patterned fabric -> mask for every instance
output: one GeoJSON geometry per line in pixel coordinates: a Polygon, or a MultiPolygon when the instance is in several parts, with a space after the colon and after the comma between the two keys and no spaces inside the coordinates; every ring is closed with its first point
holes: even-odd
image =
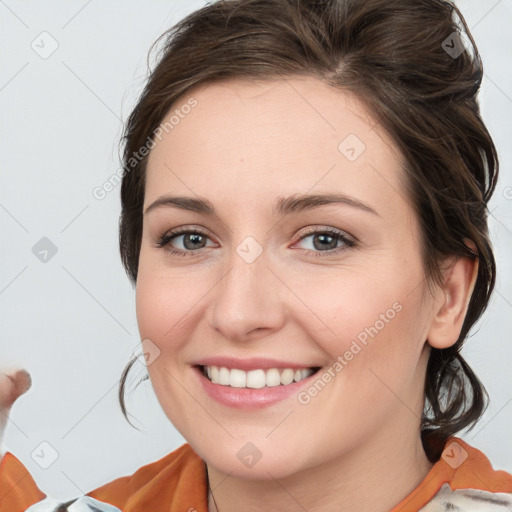
{"type": "Polygon", "coordinates": [[[85,496],[66,502],[58,501],[51,499],[45,499],[33,505],[26,510],[26,512],[123,512],[118,508],[90,497],[85,496]]]}
{"type": "MultiPolygon", "coordinates": [[[[487,491],[472,489],[464,489],[452,490],[448,484],[444,484],[432,500],[418,512],[512,512],[512,494],[504,493],[492,493],[487,491]]],[[[122,512],[118,508],[92,498],[86,496],[64,503],[46,499],[28,508],[25,512],[122,512]]]]}
{"type": "Polygon", "coordinates": [[[452,490],[447,482],[441,488],[431,501],[418,512],[508,512],[512,511],[512,494],[506,493],[494,493],[486,491],[474,489],[462,489],[452,490]]]}

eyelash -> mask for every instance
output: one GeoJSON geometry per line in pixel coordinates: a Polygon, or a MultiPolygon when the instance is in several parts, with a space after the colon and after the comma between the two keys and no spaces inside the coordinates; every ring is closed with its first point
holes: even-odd
{"type": "MultiPolygon", "coordinates": [[[[305,250],[308,254],[312,252],[315,257],[321,257],[325,255],[331,255],[356,246],[357,242],[349,238],[341,232],[332,228],[328,228],[319,230],[313,228],[306,233],[302,235],[298,242],[312,235],[329,235],[340,241],[344,242],[344,246],[339,247],[325,251],[305,250]]],[[[205,232],[194,228],[183,228],[168,232],[161,237],[159,241],[155,244],[158,248],[163,248],[169,245],[172,240],[183,234],[196,234],[204,237],[209,238],[205,232]]],[[[184,251],[168,247],[167,250],[170,254],[181,256],[194,256],[203,249],[200,249],[193,251],[184,251]]]]}

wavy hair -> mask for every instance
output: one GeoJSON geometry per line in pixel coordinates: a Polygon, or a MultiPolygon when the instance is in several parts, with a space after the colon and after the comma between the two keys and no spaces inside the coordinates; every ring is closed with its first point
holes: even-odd
{"type": "MultiPolygon", "coordinates": [[[[152,46],[162,43],[156,64],[149,74],[143,91],[126,123],[122,139],[124,172],[121,189],[122,210],[119,221],[119,245],[122,262],[132,284],[136,285],[141,239],[147,156],[137,159],[132,158],[152,137],[157,128],[176,101],[194,87],[228,78],[268,80],[290,77],[313,77],[358,97],[385,129],[405,158],[405,187],[421,226],[421,255],[427,283],[442,283],[441,262],[448,256],[478,258],[478,275],[459,338],[450,348],[431,349],[425,379],[425,402],[421,432],[424,449],[431,462],[438,460],[447,439],[464,428],[472,428],[487,407],[488,397],[482,384],[461,355],[461,348],[471,328],[485,311],[495,284],[496,266],[488,234],[487,205],[496,185],[498,170],[497,152],[492,139],[480,115],[477,97],[483,74],[481,58],[463,16],[454,4],[444,0],[219,0],[193,12],[164,33],[152,46]]],[[[127,374],[136,359],[132,359],[123,371],[119,389],[120,408],[127,419],[124,397],[127,374]]]]}

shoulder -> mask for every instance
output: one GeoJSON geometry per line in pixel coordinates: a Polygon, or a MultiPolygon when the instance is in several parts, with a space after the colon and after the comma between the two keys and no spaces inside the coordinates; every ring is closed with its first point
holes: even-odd
{"type": "Polygon", "coordinates": [[[512,512],[512,494],[508,493],[493,492],[476,489],[460,489],[452,490],[449,484],[445,482],[434,498],[419,512],[441,512],[448,511],[471,512],[512,512]]]}
{"type": "Polygon", "coordinates": [[[7,451],[2,454],[0,461],[0,512],[20,512],[38,501],[43,500],[47,496],[37,487],[36,483],[24,465],[11,452],[7,451]]]}
{"type": "Polygon", "coordinates": [[[86,495],[127,510],[149,510],[155,507],[162,510],[188,510],[191,506],[200,511],[206,501],[207,492],[206,471],[205,463],[193,450],[187,443],[157,461],[143,466],[129,476],[123,476],[88,493],[86,495]]]}
{"type": "MultiPolygon", "coordinates": [[[[125,512],[141,512],[149,510],[184,510],[195,509],[199,511],[207,509],[206,503],[207,489],[205,463],[187,443],[156,461],[140,467],[131,475],[118,478],[86,494],[84,498],[89,497],[102,503],[105,507],[96,510],[109,510],[106,503],[121,509],[125,512]]],[[[40,502],[39,507],[32,510],[54,510],[56,502],[48,498],[40,489],[24,465],[12,453],[7,452],[0,461],[0,512],[24,512],[27,508],[40,502]]],[[[82,499],[82,506],[89,503],[86,499],[82,499]]]]}
{"type": "Polygon", "coordinates": [[[420,511],[425,512],[436,512],[449,511],[472,512],[480,511],[484,512],[512,512],[512,474],[501,470],[494,469],[489,460],[481,451],[473,447],[459,438],[452,438],[446,444],[440,459],[434,466],[427,477],[434,477],[437,481],[437,492],[420,511]]]}

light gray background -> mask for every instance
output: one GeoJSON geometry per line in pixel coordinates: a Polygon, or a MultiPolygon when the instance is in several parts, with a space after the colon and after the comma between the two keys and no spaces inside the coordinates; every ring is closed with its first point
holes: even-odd
{"type": "MultiPolygon", "coordinates": [[[[123,419],[117,400],[118,381],[125,364],[139,342],[134,303],[134,292],[122,268],[118,252],[119,186],[100,201],[91,192],[119,170],[117,147],[122,125],[141,90],[146,71],[146,55],[151,43],[166,29],[189,12],[204,5],[204,1],[25,1],[0,0],[0,169],[0,220],[2,233],[0,279],[0,368],[19,364],[32,372],[33,388],[14,406],[4,443],[27,467],[42,490],[51,496],[66,499],[88,491],[166,455],[185,441],[164,416],[149,383],[142,384],[127,402],[140,433],[123,419]],[[30,455],[44,440],[54,447],[59,457],[47,470],[40,467],[30,455]],[[44,264],[31,251],[42,237],[48,237],[59,251],[44,264]],[[41,52],[51,49],[52,40],[40,32],[47,31],[58,44],[58,49],[44,60],[30,47],[33,40],[41,52]]],[[[512,111],[512,0],[462,0],[457,2],[471,27],[484,62],[485,78],[481,94],[482,114],[497,145],[501,161],[501,178],[491,205],[492,216],[490,224],[499,270],[497,288],[489,309],[466,345],[465,355],[488,388],[492,401],[489,410],[474,430],[462,437],[486,453],[496,468],[512,471],[512,379],[511,375],[512,281],[512,149],[511,145],[512,111]]],[[[142,363],[130,381],[145,374],[142,363]]]]}

